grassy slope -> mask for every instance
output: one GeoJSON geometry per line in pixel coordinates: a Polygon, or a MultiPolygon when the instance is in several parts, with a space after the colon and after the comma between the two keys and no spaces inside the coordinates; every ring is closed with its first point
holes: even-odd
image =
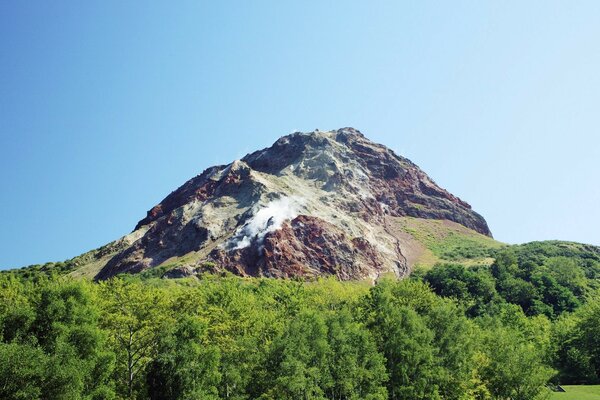
{"type": "Polygon", "coordinates": [[[37,276],[54,274],[61,275],[68,275],[77,278],[93,278],[102,267],[125,245],[120,241],[113,241],[102,247],[87,252],[68,260],[60,262],[50,262],[43,264],[32,265],[16,269],[1,271],[0,272],[14,274],[24,278],[33,278],[37,276]]]}
{"type": "Polygon", "coordinates": [[[445,220],[437,220],[402,217],[395,220],[401,230],[410,235],[420,246],[413,256],[414,260],[414,266],[427,269],[438,263],[460,263],[469,266],[491,264],[493,260],[493,251],[507,245],[487,236],[478,233],[459,224],[445,220]]]}
{"type": "Polygon", "coordinates": [[[551,394],[550,400],[600,400],[600,385],[590,385],[568,386],[562,386],[567,392],[556,392],[551,394]]]}
{"type": "Polygon", "coordinates": [[[0,271],[0,272],[14,274],[26,279],[41,275],[47,275],[51,274],[66,275],[76,278],[85,278],[92,279],[109,260],[120,251],[124,249],[143,234],[146,230],[139,230],[96,249],[87,252],[68,260],[60,262],[50,262],[43,264],[29,266],[16,269],[0,271]]]}

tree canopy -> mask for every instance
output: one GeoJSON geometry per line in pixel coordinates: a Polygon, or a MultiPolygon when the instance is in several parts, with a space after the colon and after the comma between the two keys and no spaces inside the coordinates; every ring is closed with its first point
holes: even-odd
{"type": "Polygon", "coordinates": [[[493,266],[469,268],[458,264],[443,264],[404,280],[382,280],[376,284],[321,279],[309,282],[205,275],[200,279],[170,280],[125,276],[98,283],[45,274],[34,277],[0,273],[0,398],[5,399],[362,399],[543,399],[548,383],[600,383],[600,304],[594,274],[596,262],[553,253],[540,258],[509,250],[497,254],[493,266]]]}

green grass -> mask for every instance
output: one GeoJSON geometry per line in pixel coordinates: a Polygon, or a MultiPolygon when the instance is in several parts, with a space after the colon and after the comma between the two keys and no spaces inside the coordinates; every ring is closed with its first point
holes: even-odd
{"type": "Polygon", "coordinates": [[[424,246],[426,250],[416,264],[421,267],[427,269],[440,262],[455,262],[470,266],[493,263],[493,251],[506,246],[506,245],[491,238],[478,233],[459,224],[449,221],[416,218],[410,217],[403,217],[399,219],[403,230],[424,246]]]}
{"type": "Polygon", "coordinates": [[[582,385],[572,386],[568,385],[566,386],[562,386],[566,392],[553,392],[549,400],[600,400],[600,385],[582,385]]]}

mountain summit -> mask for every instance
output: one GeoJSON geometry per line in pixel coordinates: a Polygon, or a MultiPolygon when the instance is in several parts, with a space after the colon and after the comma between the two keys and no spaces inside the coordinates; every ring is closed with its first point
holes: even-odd
{"type": "Polygon", "coordinates": [[[135,273],[159,266],[173,267],[166,276],[184,276],[210,270],[227,270],[239,275],[279,277],[335,275],[342,279],[377,279],[380,274],[390,272],[400,277],[407,274],[422,250],[406,228],[406,223],[414,219],[435,220],[456,231],[466,231],[470,234],[491,237],[486,221],[465,202],[436,185],[418,166],[382,145],[374,143],[352,127],[326,132],[295,133],[282,137],[270,147],[250,154],[228,165],[211,167],[185,183],[148,212],[132,233],[95,253],[96,279],[105,279],[120,273],[135,273]]]}

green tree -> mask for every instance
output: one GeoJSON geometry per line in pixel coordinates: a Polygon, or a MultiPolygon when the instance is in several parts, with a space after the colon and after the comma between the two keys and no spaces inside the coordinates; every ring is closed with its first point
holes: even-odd
{"type": "Polygon", "coordinates": [[[44,383],[49,377],[47,372],[48,356],[39,348],[28,345],[22,345],[15,343],[0,343],[0,398],[8,400],[30,400],[41,399],[45,392],[44,383]]]}
{"type": "Polygon", "coordinates": [[[137,281],[125,281],[118,278],[100,284],[104,310],[102,323],[104,327],[110,334],[111,344],[117,355],[117,373],[119,377],[120,391],[126,397],[135,398],[138,394],[142,395],[144,391],[144,380],[142,376],[147,365],[156,354],[157,344],[166,327],[171,321],[171,317],[168,312],[169,297],[162,291],[137,281]]]}
{"type": "Polygon", "coordinates": [[[466,318],[462,311],[451,301],[440,301],[424,315],[424,320],[433,334],[433,344],[435,348],[435,379],[441,397],[447,400],[454,400],[463,399],[470,393],[477,391],[478,381],[471,380],[478,375],[473,361],[477,356],[476,351],[478,347],[478,331],[477,326],[466,318]]]}
{"type": "Polygon", "coordinates": [[[327,319],[328,333],[328,340],[331,350],[328,365],[332,377],[333,385],[325,392],[328,399],[338,399],[342,400],[359,399],[382,400],[387,399],[387,391],[385,385],[387,378],[384,358],[377,350],[376,344],[365,327],[353,320],[351,315],[345,308],[337,312],[329,314],[327,319]]]}
{"type": "Polygon", "coordinates": [[[591,366],[595,372],[596,382],[600,381],[600,335],[598,334],[600,331],[600,299],[599,294],[597,291],[590,299],[584,308],[578,314],[578,330],[577,335],[579,339],[580,348],[584,351],[589,358],[591,366]]]}
{"type": "Polygon", "coordinates": [[[177,324],[173,331],[160,338],[157,351],[157,357],[150,363],[147,378],[149,395],[152,400],[218,399],[218,387],[221,377],[219,371],[219,353],[218,349],[206,343],[206,325],[200,322],[197,318],[189,317],[184,317],[177,324]]]}
{"type": "Polygon", "coordinates": [[[584,269],[579,264],[575,259],[567,257],[561,256],[559,257],[553,257],[549,258],[544,262],[544,266],[549,270],[552,275],[560,285],[568,288],[574,294],[579,297],[583,296],[586,292],[588,288],[588,284],[584,269]]]}
{"type": "Polygon", "coordinates": [[[454,298],[467,308],[467,312],[471,316],[483,315],[487,310],[491,302],[496,302],[499,300],[495,285],[495,281],[487,268],[466,268],[465,266],[456,264],[441,264],[424,273],[422,279],[430,285],[436,294],[445,297],[454,298]]]}
{"type": "Polygon", "coordinates": [[[15,309],[3,313],[2,328],[4,339],[10,341],[9,345],[3,348],[3,355],[23,353],[22,357],[15,356],[14,377],[27,373],[32,373],[29,383],[21,386],[33,394],[33,386],[41,398],[64,399],[74,399],[81,398],[90,399],[113,398],[114,392],[111,377],[114,361],[114,355],[106,349],[105,336],[98,326],[98,310],[94,300],[94,287],[89,284],[62,279],[40,279],[32,287],[30,283],[20,286],[12,282],[12,289],[2,290],[3,296],[9,297],[15,309]],[[21,327],[15,327],[19,322],[25,322],[21,327]]]}
{"type": "Polygon", "coordinates": [[[428,328],[423,319],[415,310],[406,304],[411,304],[419,308],[427,308],[430,301],[430,292],[424,291],[418,283],[403,283],[397,284],[385,281],[372,288],[367,299],[367,316],[368,326],[376,339],[380,351],[385,358],[389,379],[387,386],[390,399],[439,399],[438,386],[435,378],[438,372],[434,358],[436,354],[433,342],[434,336],[433,332],[428,328]]]}
{"type": "MultiPolygon", "coordinates": [[[[221,375],[219,386],[219,395],[225,399],[242,399],[259,396],[262,389],[260,382],[266,378],[262,367],[269,352],[269,345],[284,327],[284,311],[290,304],[284,305],[278,304],[274,298],[282,286],[286,292],[289,287],[287,282],[245,282],[237,278],[226,278],[208,282],[200,288],[187,308],[189,314],[201,317],[207,324],[207,339],[209,343],[218,347],[220,352],[219,371],[221,375]]],[[[296,310],[298,301],[293,295],[298,290],[294,289],[288,298],[296,310]]]]}
{"type": "Polygon", "coordinates": [[[550,342],[549,322],[544,316],[531,319],[526,318],[522,311],[514,306],[509,305],[502,310],[502,314],[495,318],[487,317],[481,321],[484,329],[483,336],[483,347],[485,355],[481,360],[480,369],[481,375],[493,397],[499,399],[528,400],[546,397],[547,391],[545,385],[556,372],[546,365],[549,354],[550,342]]]}
{"type": "Polygon", "coordinates": [[[553,326],[553,364],[559,372],[557,379],[559,383],[566,384],[594,384],[598,383],[598,377],[595,370],[593,360],[588,348],[584,342],[580,314],[585,311],[586,305],[581,310],[574,314],[563,315],[557,320],[553,326]]]}
{"type": "Polygon", "coordinates": [[[298,399],[309,400],[326,399],[326,392],[332,390],[334,386],[333,378],[329,369],[329,363],[331,356],[331,348],[328,343],[327,326],[322,316],[315,312],[301,312],[291,323],[282,336],[274,342],[268,365],[271,380],[269,388],[265,388],[265,392],[262,397],[266,399],[298,399]]]}
{"type": "Polygon", "coordinates": [[[33,338],[30,335],[31,327],[36,316],[34,308],[29,298],[33,290],[29,284],[28,288],[11,274],[9,275],[0,275],[0,339],[6,342],[17,341],[26,341],[33,338]]]}

